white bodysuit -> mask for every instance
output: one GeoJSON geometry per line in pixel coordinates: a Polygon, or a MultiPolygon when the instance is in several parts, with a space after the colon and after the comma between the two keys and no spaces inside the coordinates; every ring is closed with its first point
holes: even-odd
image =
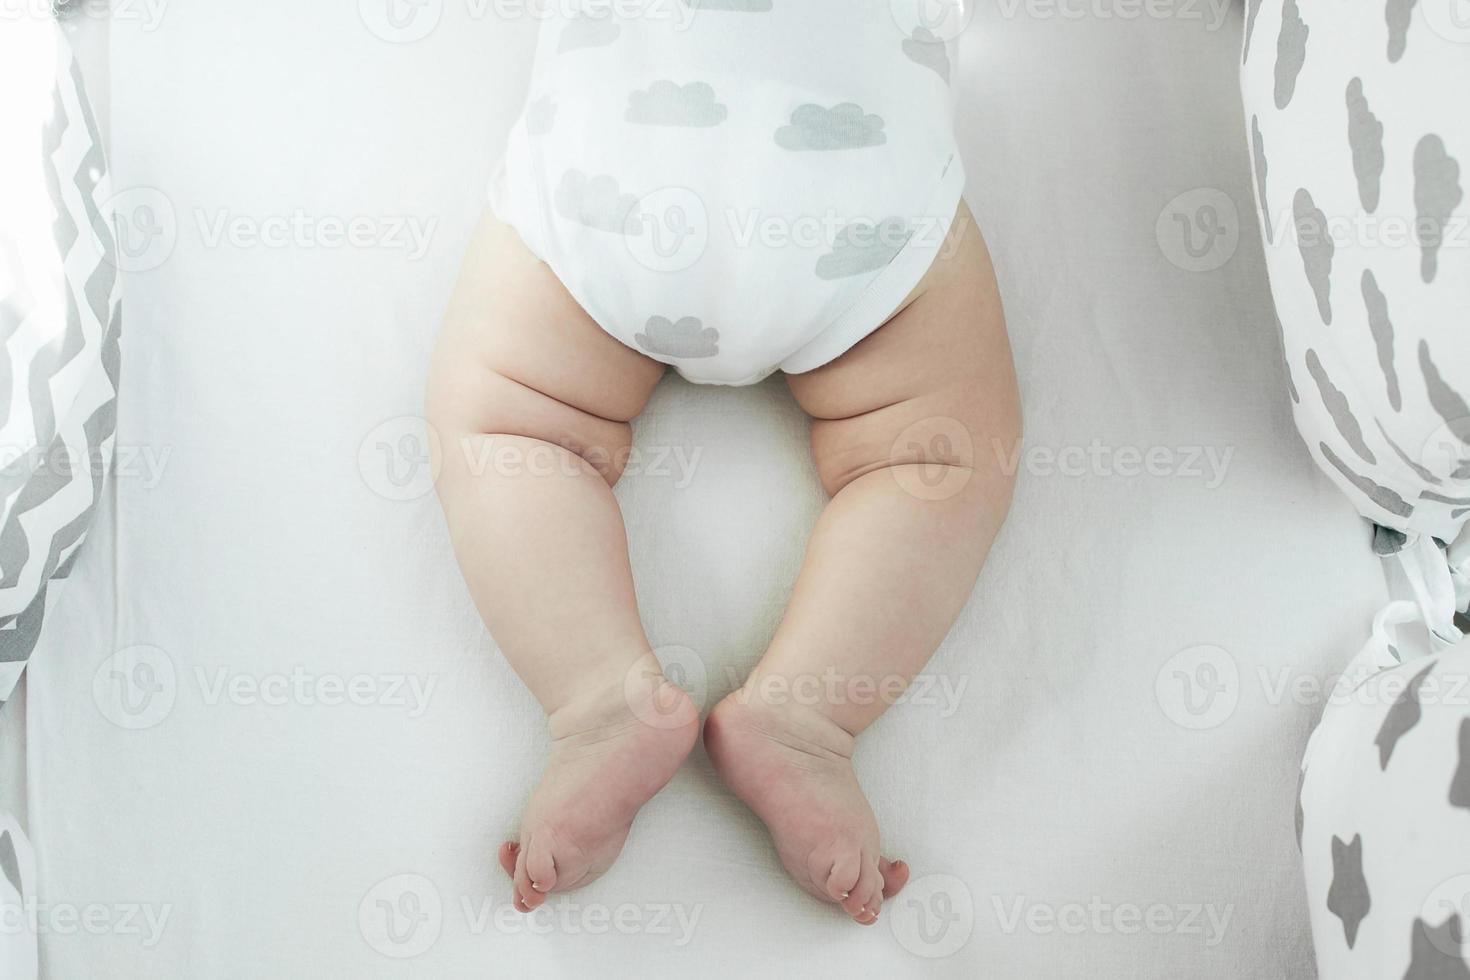
{"type": "Polygon", "coordinates": [[[920,25],[906,31],[887,0],[557,0],[546,5],[529,95],[491,184],[491,207],[553,271],[588,314],[614,337],[698,382],[736,385],[756,382],[777,370],[802,373],[835,359],[887,321],[936,258],[960,201],[964,177],[953,134],[949,86],[956,47],[920,25]]]}

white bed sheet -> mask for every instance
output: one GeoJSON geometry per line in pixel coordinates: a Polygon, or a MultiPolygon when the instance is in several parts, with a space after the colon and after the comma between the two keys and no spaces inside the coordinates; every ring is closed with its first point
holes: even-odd
{"type": "MultiPolygon", "coordinates": [[[[3,726],[2,795],[29,826],[47,909],[109,909],[96,931],[43,914],[43,974],[54,979],[808,974],[1137,978],[1309,977],[1311,954],[1291,820],[1297,761],[1320,704],[1310,689],[1354,652],[1385,589],[1364,525],[1309,460],[1292,427],[1251,205],[1235,75],[1241,16],[1181,1],[1167,18],[1063,17],[1045,4],[984,6],[964,41],[962,128],[972,202],[996,254],[1025,398],[1030,452],[1013,514],[973,600],[930,672],[963,696],[896,707],[861,742],[858,762],[892,852],[908,858],[920,883],[870,931],[845,923],[788,885],[757,823],[719,788],[698,753],[640,819],[620,864],[539,932],[517,928],[492,850],[514,825],[546,746],[533,703],[494,652],[457,575],[433,497],[396,501],[377,447],[406,445],[385,421],[419,412],[426,358],[498,145],[520,97],[534,23],[447,1],[439,28],[419,43],[387,44],[366,30],[354,5],[260,1],[244,7],[175,0],[158,20],[120,17],[111,27],[115,183],[163,191],[179,227],[168,261],[127,280],[119,483],[3,726]],[[221,216],[252,222],[299,213],[307,218],[404,217],[435,225],[422,258],[396,247],[265,246],[209,239],[221,216]],[[1215,272],[1186,272],[1155,237],[1166,202],[1199,187],[1223,192],[1245,222],[1234,257],[1215,272]],[[1104,465],[1064,474],[1044,454],[1093,445],[1171,451],[1178,471],[1196,446],[1231,453],[1225,475],[1119,476],[1104,465]],[[295,674],[374,684],[372,705],[269,704],[248,685],[295,674]],[[119,715],[110,657],[147,644],[160,691],[141,716],[119,715]],[[406,887],[428,917],[404,944],[382,930],[406,887]],[[421,713],[395,679],[435,685],[421,713]],[[959,918],[941,934],[934,888],[959,918]],[[1204,646],[1205,667],[1175,655],[1204,646]]],[[[700,389],[669,379],[636,429],[640,447],[700,454],[692,482],[655,468],[621,485],[644,616],[653,642],[696,650],[713,700],[755,659],[774,626],[821,498],[805,451],[806,423],[778,380],[744,391],[700,389]]]]}

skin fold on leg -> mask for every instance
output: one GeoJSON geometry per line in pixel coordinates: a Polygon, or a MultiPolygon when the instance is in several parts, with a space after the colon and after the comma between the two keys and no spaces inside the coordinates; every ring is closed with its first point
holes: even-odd
{"type": "Polygon", "coordinates": [[[812,449],[830,501],[814,529],[791,601],[767,652],[743,687],[716,706],[706,725],[705,740],[719,774],[769,827],[783,864],[799,885],[866,925],[876,921],[881,904],[907,881],[907,866],[881,857],[877,824],[850,764],[854,739],[886,710],[933,655],[969,598],[1011,500],[1013,477],[1004,467],[1020,440],[1020,405],[1000,298],[988,252],[969,212],[962,205],[949,240],[918,288],[886,324],[833,363],[787,380],[797,400],[813,418],[812,449]]]}
{"type": "Polygon", "coordinates": [[[642,409],[665,368],[606,335],[575,302],[548,267],[528,251],[515,232],[487,213],[474,233],[431,365],[427,414],[434,435],[437,487],[458,561],[473,599],[502,653],[547,713],[553,745],[547,767],[522,816],[519,838],[501,847],[499,860],[513,880],[515,907],[527,912],[541,905],[549,892],[585,885],[607,870],[620,852],[638,809],[670,780],[698,737],[698,713],[683,691],[665,681],[640,623],[622,517],[612,491],[626,461],[633,419],[642,409]]]}

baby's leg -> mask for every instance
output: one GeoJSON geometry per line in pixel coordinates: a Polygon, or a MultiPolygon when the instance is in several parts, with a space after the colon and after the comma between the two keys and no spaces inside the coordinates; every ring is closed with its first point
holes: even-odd
{"type": "Polygon", "coordinates": [[[669,781],[698,736],[698,714],[686,696],[663,678],[638,617],[623,523],[611,490],[625,463],[631,437],[629,421],[640,412],[664,368],[602,332],[511,230],[487,214],[469,250],[432,364],[427,414],[440,439],[438,489],[459,561],[471,594],[501,651],[546,711],[553,741],[548,766],[522,817],[519,838],[501,848],[501,862],[514,880],[516,908],[529,911],[545,901],[545,893],[590,883],[617,858],[639,808],[669,781]]]}
{"type": "Polygon", "coordinates": [[[812,444],[821,479],[832,498],[815,528],[789,607],[768,651],[745,685],[715,708],[706,728],[706,743],[719,773],[770,828],[785,867],[799,883],[867,925],[875,921],[882,897],[902,888],[908,869],[880,857],[877,824],[850,766],[854,738],[877,718],[934,653],[967,600],[1010,503],[1012,479],[1003,466],[1019,439],[1019,404],[999,297],[988,255],[968,211],[962,208],[949,250],[936,263],[908,307],[830,366],[787,379],[796,398],[813,417],[812,444]]]}

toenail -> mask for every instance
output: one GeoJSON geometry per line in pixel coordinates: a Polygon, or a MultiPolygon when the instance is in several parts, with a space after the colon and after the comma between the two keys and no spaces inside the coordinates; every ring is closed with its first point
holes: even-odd
{"type": "Polygon", "coordinates": [[[534,881],[531,882],[533,889],[539,892],[543,892],[546,890],[538,883],[534,881]]]}
{"type": "Polygon", "coordinates": [[[842,899],[846,899],[850,897],[850,893],[848,892],[843,892],[842,895],[842,899]]]}

